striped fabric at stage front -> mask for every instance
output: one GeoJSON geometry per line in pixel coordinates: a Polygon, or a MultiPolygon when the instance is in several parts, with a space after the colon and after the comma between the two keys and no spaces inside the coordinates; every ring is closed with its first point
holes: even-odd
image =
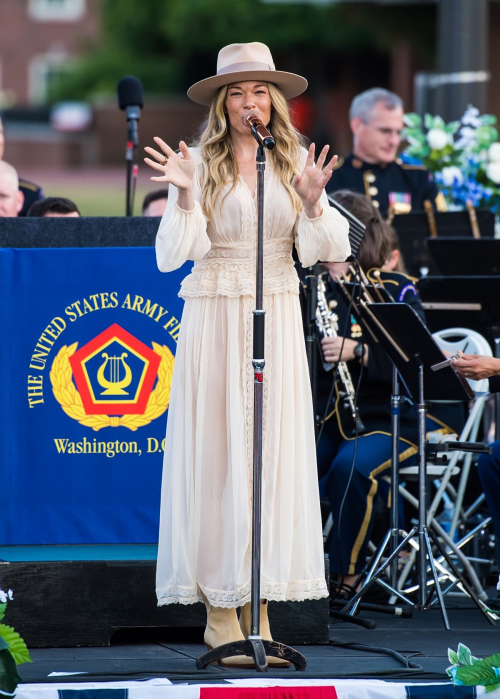
{"type": "MultiPolygon", "coordinates": [[[[214,685],[172,684],[166,679],[158,678],[146,681],[103,683],[20,684],[15,699],[477,699],[485,698],[485,687],[471,688],[454,686],[448,683],[407,684],[377,680],[285,680],[271,678],[251,680],[229,680],[233,686],[226,684],[214,685]]],[[[500,690],[487,695],[492,699],[500,695],[500,690]]]]}

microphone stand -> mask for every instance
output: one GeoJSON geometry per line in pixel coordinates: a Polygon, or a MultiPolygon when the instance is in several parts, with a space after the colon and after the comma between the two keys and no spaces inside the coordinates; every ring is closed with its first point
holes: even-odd
{"type": "Polygon", "coordinates": [[[137,159],[138,135],[138,121],[140,117],[140,106],[130,106],[126,108],[127,124],[126,164],[126,217],[133,216],[133,211],[138,170],[137,159]]]}
{"type": "Polygon", "coordinates": [[[267,656],[279,658],[293,664],[297,670],[305,670],[307,661],[302,654],[287,645],[272,641],[263,640],[260,634],[260,603],[262,496],[262,456],[263,400],[265,356],[265,311],[263,307],[264,208],[264,176],[266,159],[265,150],[253,128],[252,132],[259,145],[256,158],[257,180],[257,197],[258,213],[256,281],[256,307],[253,313],[253,356],[252,363],[254,375],[254,408],[252,534],[251,599],[251,632],[247,640],[230,643],[217,647],[200,656],[196,662],[197,669],[202,669],[209,664],[224,658],[240,655],[252,657],[258,672],[266,672],[268,668],[267,656]]]}
{"type": "Polygon", "coordinates": [[[305,306],[306,324],[306,352],[308,364],[312,395],[315,432],[317,439],[318,427],[318,422],[316,414],[317,402],[317,351],[316,347],[317,343],[317,324],[316,315],[318,291],[318,278],[314,273],[314,267],[309,267],[307,276],[305,278],[305,289],[306,301],[305,306]]]}

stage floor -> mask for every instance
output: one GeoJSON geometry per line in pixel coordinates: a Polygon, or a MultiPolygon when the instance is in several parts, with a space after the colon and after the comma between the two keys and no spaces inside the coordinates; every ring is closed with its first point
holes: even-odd
{"type": "MultiPolygon", "coordinates": [[[[298,673],[292,669],[270,671],[267,676],[291,680],[355,678],[385,679],[404,683],[447,680],[446,669],[449,664],[447,656],[448,646],[456,650],[460,642],[470,647],[474,656],[484,657],[500,651],[500,623],[495,627],[489,625],[477,609],[463,606],[457,599],[447,597],[447,607],[452,628],[449,633],[444,629],[439,611],[417,613],[410,619],[363,612],[363,617],[375,620],[378,627],[373,631],[349,624],[334,622],[330,627],[330,645],[297,647],[308,660],[307,671],[298,673]],[[395,650],[419,665],[419,668],[406,668],[396,659],[371,648],[361,651],[342,645],[351,643],[395,650]]],[[[31,650],[33,663],[20,666],[20,673],[26,683],[71,682],[102,682],[167,677],[172,683],[185,682],[193,683],[223,682],[232,678],[256,678],[254,671],[237,671],[220,667],[210,667],[203,671],[196,671],[195,659],[204,652],[200,630],[175,629],[161,630],[133,631],[133,638],[122,631],[118,632],[111,647],[102,648],[36,649],[31,650]],[[51,673],[69,673],[65,676],[59,675],[50,677],[51,673]]]]}

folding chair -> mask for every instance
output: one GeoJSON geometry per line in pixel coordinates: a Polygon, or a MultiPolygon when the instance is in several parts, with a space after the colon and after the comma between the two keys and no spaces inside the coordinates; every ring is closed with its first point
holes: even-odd
{"type": "MultiPolygon", "coordinates": [[[[455,534],[460,521],[465,521],[466,517],[463,511],[463,501],[472,461],[472,453],[453,452],[448,464],[444,465],[428,464],[428,479],[437,481],[437,491],[429,508],[428,523],[456,555],[468,573],[472,583],[480,599],[486,600],[487,596],[480,583],[476,573],[470,562],[460,549],[471,537],[472,531],[460,542],[454,543],[455,534]],[[453,515],[449,532],[444,531],[436,517],[436,513],[446,491],[454,498],[453,515]],[[451,477],[458,474],[460,470],[457,464],[463,458],[459,485],[456,492],[450,482],[451,477]]],[[[492,356],[492,350],[486,339],[474,330],[463,328],[450,328],[432,334],[440,348],[454,354],[458,349],[467,354],[478,354],[492,356]]],[[[471,408],[465,425],[459,437],[459,442],[476,441],[489,388],[488,380],[468,381],[476,394],[476,399],[471,408]]],[[[412,551],[399,578],[398,585],[401,590],[405,584],[415,560],[415,551],[412,551]]],[[[417,466],[410,466],[400,469],[401,478],[411,479],[417,475],[417,466]]],[[[408,492],[404,486],[400,485],[400,494],[415,507],[418,508],[418,500],[408,492]]],[[[456,436],[431,435],[429,440],[436,442],[456,439],[456,436]]]]}

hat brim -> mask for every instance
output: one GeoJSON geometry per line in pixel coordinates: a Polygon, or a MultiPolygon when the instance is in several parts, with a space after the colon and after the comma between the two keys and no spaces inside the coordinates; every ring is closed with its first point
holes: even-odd
{"type": "Polygon", "coordinates": [[[238,71],[210,77],[200,81],[191,86],[187,93],[188,97],[193,101],[204,106],[210,106],[219,88],[226,85],[240,81],[261,80],[275,84],[283,93],[286,99],[291,99],[301,94],[307,89],[308,83],[306,79],[301,76],[291,73],[281,71],[259,70],[255,71],[238,71]]]}

